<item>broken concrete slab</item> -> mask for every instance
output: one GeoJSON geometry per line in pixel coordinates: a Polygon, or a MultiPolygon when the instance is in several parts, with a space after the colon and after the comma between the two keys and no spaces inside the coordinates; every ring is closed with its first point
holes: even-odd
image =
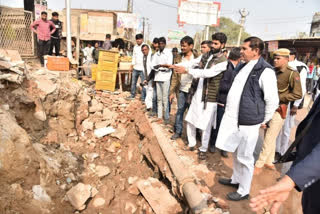
{"type": "Polygon", "coordinates": [[[106,202],[105,199],[104,199],[100,197],[96,198],[93,200],[93,206],[96,208],[104,206],[106,202]]]}
{"type": "Polygon", "coordinates": [[[9,61],[22,61],[22,59],[19,53],[20,52],[16,50],[0,49],[0,58],[5,59],[5,58],[9,61]]]}
{"type": "Polygon", "coordinates": [[[104,128],[110,125],[111,123],[111,121],[103,121],[101,122],[96,122],[95,125],[96,130],[97,129],[104,128]]]}
{"type": "Polygon", "coordinates": [[[115,112],[111,111],[107,108],[104,108],[103,111],[103,120],[110,120],[114,119],[118,117],[118,114],[115,112]]]}
{"type": "Polygon", "coordinates": [[[92,99],[91,102],[91,107],[89,108],[89,112],[92,113],[96,112],[100,112],[102,111],[104,106],[103,105],[103,104],[99,102],[95,99],[92,99]]]}
{"type": "Polygon", "coordinates": [[[159,180],[149,177],[151,178],[149,178],[145,180],[141,180],[137,182],[137,185],[140,191],[146,199],[156,214],[166,214],[177,213],[182,212],[182,208],[181,206],[175,198],[171,195],[169,191],[164,184],[162,184],[159,180]]]}
{"type": "Polygon", "coordinates": [[[89,119],[85,119],[82,123],[82,129],[84,132],[88,130],[93,130],[93,126],[94,126],[93,122],[90,122],[89,119]]]}
{"type": "Polygon", "coordinates": [[[38,89],[40,89],[43,93],[41,97],[40,95],[41,99],[43,99],[48,95],[54,92],[57,88],[57,84],[54,83],[50,80],[44,77],[40,78],[39,78],[35,81],[37,85],[38,89]]]}
{"type": "Polygon", "coordinates": [[[13,83],[21,84],[23,81],[23,76],[13,73],[4,73],[0,72],[0,80],[6,80],[10,82],[15,82],[13,83]]]}
{"type": "Polygon", "coordinates": [[[116,132],[114,131],[116,130],[111,127],[106,127],[104,128],[96,129],[95,128],[94,133],[97,138],[101,138],[102,137],[110,134],[114,132],[116,132]]]}
{"type": "Polygon", "coordinates": [[[136,212],[137,211],[137,207],[132,203],[130,202],[126,202],[125,207],[125,208],[126,213],[132,213],[132,214],[136,212]]]}
{"type": "Polygon", "coordinates": [[[104,166],[98,165],[97,167],[96,165],[95,172],[99,178],[102,178],[110,174],[111,172],[110,168],[106,166],[104,166]]]}
{"type": "Polygon", "coordinates": [[[74,208],[78,210],[84,210],[86,206],[85,204],[87,200],[91,197],[92,197],[92,186],[87,184],[88,185],[86,185],[82,183],[78,183],[78,184],[69,190],[66,195],[67,197],[67,198],[74,208]]]}
{"type": "Polygon", "coordinates": [[[138,188],[135,184],[133,184],[128,188],[128,192],[133,195],[137,195],[136,196],[140,194],[140,192],[138,188]]]}
{"type": "Polygon", "coordinates": [[[125,126],[121,124],[120,124],[114,133],[111,134],[111,137],[114,137],[120,140],[123,140],[126,135],[127,131],[125,126]]]}
{"type": "Polygon", "coordinates": [[[42,186],[38,185],[34,185],[32,188],[33,194],[34,199],[40,201],[47,202],[51,202],[51,198],[50,197],[46,192],[46,191],[42,186]]]}

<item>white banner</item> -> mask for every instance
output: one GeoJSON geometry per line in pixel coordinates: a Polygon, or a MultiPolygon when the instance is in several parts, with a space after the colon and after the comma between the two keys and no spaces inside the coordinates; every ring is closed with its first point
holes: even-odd
{"type": "Polygon", "coordinates": [[[178,23],[179,25],[188,24],[205,25],[212,26],[217,26],[219,25],[220,17],[220,13],[221,3],[217,2],[206,1],[200,0],[179,0],[178,17],[178,23]]]}

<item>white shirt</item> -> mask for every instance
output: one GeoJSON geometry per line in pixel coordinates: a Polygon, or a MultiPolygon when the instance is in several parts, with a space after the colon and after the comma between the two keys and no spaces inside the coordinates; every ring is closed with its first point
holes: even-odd
{"type": "Polygon", "coordinates": [[[298,100],[295,101],[294,104],[295,107],[298,107],[302,101],[305,95],[306,91],[306,82],[308,70],[307,72],[306,68],[309,68],[304,63],[295,59],[294,61],[291,61],[287,64],[291,67],[297,71],[297,66],[304,66],[306,67],[302,69],[300,73],[301,84],[302,88],[302,98],[298,100]]]}
{"type": "MultiPolygon", "coordinates": [[[[188,93],[192,83],[192,79],[193,79],[192,75],[188,74],[182,74],[181,77],[180,86],[180,90],[184,92],[188,93]]],[[[194,60],[194,55],[192,54],[190,58],[191,59],[187,59],[187,58],[183,56],[182,58],[182,62],[192,62],[193,58],[194,60]]]]}
{"type": "Polygon", "coordinates": [[[143,63],[143,54],[141,48],[143,47],[141,46],[145,44],[145,43],[140,44],[142,45],[138,45],[136,44],[133,49],[132,64],[134,69],[137,70],[142,71],[144,70],[143,63]]]}
{"type": "MultiPolygon", "coordinates": [[[[172,64],[173,62],[173,57],[172,52],[168,49],[164,49],[162,52],[158,51],[158,52],[154,54],[152,62],[153,67],[157,65],[166,64],[172,64]]],[[[169,81],[171,77],[172,72],[171,69],[165,68],[158,68],[160,69],[156,69],[156,72],[154,81],[169,81]]]]}
{"type": "Polygon", "coordinates": [[[189,72],[187,72],[195,78],[211,78],[216,76],[227,69],[228,61],[224,61],[224,62],[219,63],[215,65],[208,69],[189,69],[189,72]]]}
{"type": "Polygon", "coordinates": [[[94,47],[88,48],[90,47],[85,47],[83,51],[84,55],[88,61],[93,61],[92,52],[93,54],[94,47]]]}

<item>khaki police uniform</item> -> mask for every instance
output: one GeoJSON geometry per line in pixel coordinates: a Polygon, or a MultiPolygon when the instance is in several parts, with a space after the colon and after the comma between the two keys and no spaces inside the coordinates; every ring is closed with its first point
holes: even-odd
{"type": "MultiPolygon", "coordinates": [[[[297,100],[302,98],[302,90],[299,73],[292,68],[287,65],[284,69],[276,69],[277,81],[280,104],[288,105],[289,102],[297,100]]],[[[278,111],[276,111],[273,116],[269,123],[269,127],[266,131],[265,137],[262,149],[259,158],[256,163],[256,168],[261,168],[265,165],[269,166],[273,166],[276,144],[276,139],[282,128],[285,119],[283,119],[278,111]]],[[[278,49],[274,54],[278,56],[289,56],[290,52],[288,49],[278,49]]]]}

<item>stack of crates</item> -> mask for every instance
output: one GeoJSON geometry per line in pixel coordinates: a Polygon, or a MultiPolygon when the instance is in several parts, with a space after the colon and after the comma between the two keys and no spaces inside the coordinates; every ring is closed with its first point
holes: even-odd
{"type": "Polygon", "coordinates": [[[95,79],[96,79],[96,84],[95,89],[98,90],[106,90],[113,91],[115,90],[117,73],[117,72],[119,53],[117,52],[100,50],[99,53],[98,67],[95,79]]]}
{"type": "Polygon", "coordinates": [[[98,69],[98,65],[96,64],[91,64],[91,72],[92,80],[94,80],[95,82],[96,78],[96,77],[98,69]]]}

